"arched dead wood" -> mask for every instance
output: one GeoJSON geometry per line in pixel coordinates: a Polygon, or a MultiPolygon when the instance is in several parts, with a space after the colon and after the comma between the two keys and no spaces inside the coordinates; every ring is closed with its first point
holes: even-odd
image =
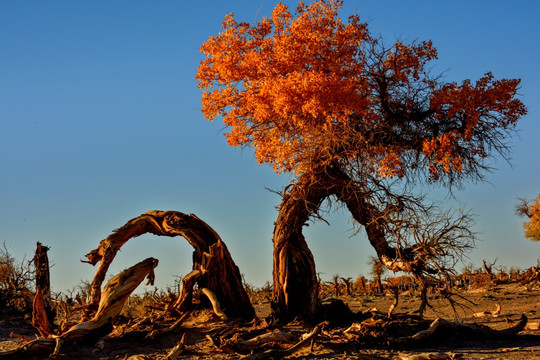
{"type": "Polygon", "coordinates": [[[182,281],[183,285],[181,294],[175,305],[176,309],[184,311],[190,307],[194,282],[198,282],[199,288],[208,288],[213,292],[226,313],[230,317],[241,317],[249,320],[254,317],[255,312],[242,283],[240,271],[234,262],[226,246],[219,236],[210,226],[193,214],[186,214],[175,211],[155,211],[147,212],[129,221],[101,242],[97,248],[86,255],[90,264],[94,265],[100,262],[91,285],[91,303],[97,304],[100,297],[100,287],[105,277],[106,272],[118,251],[129,239],[147,233],[168,237],[183,236],[194,247],[193,260],[193,271],[182,281]]]}
{"type": "Polygon", "coordinates": [[[0,352],[0,358],[13,359],[19,357],[44,353],[51,353],[54,349],[54,355],[58,354],[63,344],[70,345],[83,339],[89,337],[103,335],[107,332],[110,321],[116,317],[122,309],[125,302],[138,285],[148,276],[149,280],[153,279],[153,269],[157,266],[158,262],[155,258],[148,258],[143,261],[123,271],[114,277],[105,285],[99,306],[97,312],[91,320],[75,325],[61,335],[55,338],[47,338],[37,339],[23,345],[16,349],[3,352],[0,352]]]}

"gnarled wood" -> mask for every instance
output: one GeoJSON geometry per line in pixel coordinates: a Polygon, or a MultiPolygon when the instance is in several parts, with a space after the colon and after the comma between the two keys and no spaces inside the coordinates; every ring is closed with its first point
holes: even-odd
{"type": "Polygon", "coordinates": [[[299,315],[306,319],[314,318],[318,308],[318,284],[313,256],[302,233],[302,228],[317,211],[324,200],[333,194],[333,188],[326,186],[326,183],[320,184],[321,178],[328,178],[324,168],[319,173],[303,175],[285,191],[279,210],[278,217],[275,223],[273,238],[274,249],[273,254],[273,281],[272,314],[275,320],[286,322],[299,315]]]}
{"type": "Polygon", "coordinates": [[[208,288],[215,294],[225,313],[230,317],[241,317],[249,320],[254,317],[255,311],[243,286],[240,272],[233,260],[226,246],[219,236],[210,226],[193,214],[186,214],[175,211],[154,211],[147,212],[131,220],[100,242],[99,246],[86,255],[90,264],[94,265],[100,263],[91,285],[91,301],[94,305],[99,301],[101,284],[110,265],[119,249],[131,238],[147,233],[168,237],[183,236],[194,247],[192,277],[189,283],[183,282],[183,287],[181,295],[175,304],[176,308],[180,311],[185,311],[191,306],[192,288],[196,280],[200,288],[208,288]]]}

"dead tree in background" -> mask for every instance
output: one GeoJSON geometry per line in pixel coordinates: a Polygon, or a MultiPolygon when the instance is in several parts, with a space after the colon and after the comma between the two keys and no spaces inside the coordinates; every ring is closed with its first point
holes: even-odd
{"type": "Polygon", "coordinates": [[[375,281],[377,286],[376,288],[377,290],[377,294],[382,294],[383,292],[382,277],[386,269],[383,264],[381,260],[376,257],[372,256],[370,256],[368,263],[369,264],[371,268],[370,272],[373,277],[373,281],[375,281]]]}
{"type": "Polygon", "coordinates": [[[191,305],[194,284],[197,283],[200,289],[207,288],[214,294],[226,313],[230,317],[241,317],[245,319],[252,319],[256,313],[243,286],[240,272],[233,260],[226,246],[219,236],[210,226],[193,214],[186,214],[175,211],[148,211],[140,216],[130,220],[123,226],[101,241],[98,247],[86,255],[90,264],[94,265],[100,263],[91,284],[91,304],[98,305],[100,298],[100,289],[108,268],[119,250],[128,240],[146,233],[169,237],[180,236],[184,237],[194,248],[192,272],[183,279],[181,294],[175,304],[175,308],[179,311],[187,310],[191,305]]]}
{"type": "Polygon", "coordinates": [[[345,294],[348,296],[352,296],[352,290],[353,286],[352,277],[346,277],[348,278],[341,277],[340,280],[341,280],[345,287],[345,294]]]}

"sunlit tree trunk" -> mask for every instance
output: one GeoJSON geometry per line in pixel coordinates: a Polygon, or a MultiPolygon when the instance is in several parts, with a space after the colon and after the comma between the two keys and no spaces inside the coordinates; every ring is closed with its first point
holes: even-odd
{"type": "Polygon", "coordinates": [[[272,308],[274,319],[281,321],[288,321],[299,315],[305,319],[310,319],[315,315],[318,307],[318,284],[313,256],[302,233],[302,229],[309,219],[319,208],[323,200],[331,194],[331,189],[320,185],[320,174],[309,174],[300,176],[297,182],[292,185],[285,193],[279,209],[278,217],[275,224],[273,238],[274,249],[273,256],[273,291],[272,308]]]}

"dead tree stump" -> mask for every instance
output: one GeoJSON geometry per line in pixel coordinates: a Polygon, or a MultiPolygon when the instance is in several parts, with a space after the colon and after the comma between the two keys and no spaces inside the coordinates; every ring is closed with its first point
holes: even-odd
{"type": "Polygon", "coordinates": [[[33,305],[32,323],[38,330],[42,336],[46,337],[53,334],[54,321],[56,314],[51,296],[50,287],[50,279],[49,264],[47,252],[50,249],[38,242],[33,260],[35,268],[36,294],[34,298],[33,305]]]}

